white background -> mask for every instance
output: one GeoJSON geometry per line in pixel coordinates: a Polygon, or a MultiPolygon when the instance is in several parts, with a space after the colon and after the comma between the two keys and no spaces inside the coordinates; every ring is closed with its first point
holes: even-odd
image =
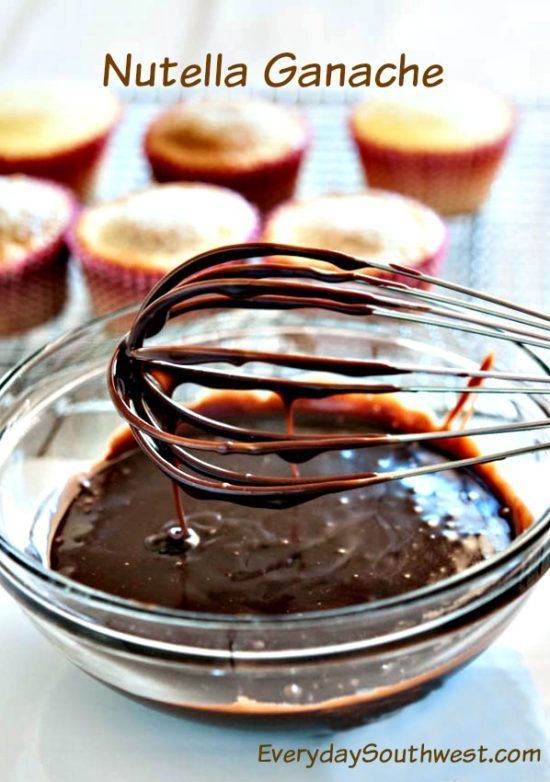
{"type": "Polygon", "coordinates": [[[397,60],[401,51],[421,64],[442,63],[448,76],[473,79],[511,94],[548,93],[548,33],[550,18],[550,4],[543,0],[334,0],[107,0],[2,0],[0,7],[0,80],[11,81],[36,77],[65,76],[98,80],[102,77],[105,51],[119,57],[130,51],[147,62],[168,56],[183,63],[201,62],[206,52],[223,52],[228,61],[246,61],[254,72],[261,73],[260,65],[280,51],[294,51],[302,62],[378,62],[397,60]]]}

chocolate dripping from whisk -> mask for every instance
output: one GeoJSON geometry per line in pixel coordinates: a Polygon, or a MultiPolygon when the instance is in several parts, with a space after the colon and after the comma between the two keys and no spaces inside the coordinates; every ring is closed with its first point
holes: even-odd
{"type": "MultiPolygon", "coordinates": [[[[410,293],[412,289],[404,283],[376,276],[376,272],[393,273],[427,284],[432,284],[475,297],[481,301],[505,307],[514,312],[506,315],[511,321],[550,330],[550,316],[503,299],[425,274],[414,268],[396,263],[385,264],[363,259],[357,259],[340,252],[270,243],[256,243],[230,246],[206,252],[187,261],[166,275],[151,291],[142,304],[140,315],[153,302],[184,282],[188,283],[213,269],[225,271],[237,269],[244,258],[262,258],[281,255],[324,262],[338,269],[329,272],[308,266],[282,264],[241,264],[248,279],[265,277],[268,271],[271,278],[296,276],[318,280],[328,280],[332,283],[350,282],[365,280],[371,285],[410,293]],[[519,313],[545,321],[534,324],[532,320],[519,317],[519,313]],[[365,274],[365,269],[374,269],[375,275],[365,274]]],[[[523,343],[548,348],[548,338],[544,335],[509,327],[513,333],[524,337],[523,343]]],[[[147,336],[153,336],[161,330],[165,321],[156,317],[148,317],[147,336]]],[[[429,306],[409,303],[405,309],[413,308],[419,312],[436,312],[429,306]]],[[[492,314],[499,314],[484,307],[472,307],[462,302],[466,309],[492,314]]],[[[460,315],[459,320],[467,320],[476,324],[484,323],[476,318],[470,319],[460,315]]],[[[393,306],[403,307],[403,302],[392,298],[393,306]]],[[[372,296],[372,304],[379,304],[384,300],[372,296]]],[[[139,339],[145,338],[139,331],[132,329],[139,339]]],[[[513,341],[514,337],[505,337],[501,334],[501,339],[507,338],[513,341]]],[[[445,315],[452,317],[448,310],[445,315]]]]}
{"type": "MultiPolygon", "coordinates": [[[[369,316],[382,307],[391,312],[442,314],[440,308],[352,288],[338,288],[339,283],[366,282],[383,287],[388,283],[359,271],[368,263],[337,253],[274,245],[254,245],[227,248],[197,257],[165,277],[147,297],[128,336],[112,359],[111,390],[116,404],[131,425],[139,444],[170,477],[181,482],[188,492],[202,497],[216,496],[243,504],[287,507],[319,495],[393,479],[391,475],[376,473],[330,477],[301,478],[295,472],[292,478],[252,475],[217,467],[189,453],[185,447],[198,451],[247,454],[273,453],[295,465],[325,451],[350,447],[370,447],[392,439],[387,435],[294,435],[232,426],[200,416],[174,400],[147,377],[158,370],[171,376],[174,387],[188,381],[214,388],[253,390],[260,388],[278,394],[287,410],[298,399],[323,399],[340,393],[393,393],[409,389],[403,385],[313,382],[270,377],[247,377],[200,367],[218,358],[238,367],[259,355],[252,351],[231,351],[193,346],[143,347],[144,340],[158,333],[170,317],[211,308],[270,309],[318,308],[354,316],[369,316]],[[334,263],[338,270],[321,270],[307,266],[262,263],[256,266],[242,263],[242,255],[262,255],[283,254],[334,263]],[[191,423],[204,433],[227,439],[221,442],[210,439],[180,437],[177,433],[178,421],[191,423]]],[[[261,352],[261,361],[306,370],[337,370],[340,375],[355,377],[411,373],[417,369],[389,363],[261,352]]],[[[446,316],[471,324],[496,327],[477,318],[444,311],[446,316]]],[[[457,377],[485,376],[483,371],[446,370],[457,377]]],[[[417,277],[418,273],[401,266],[397,271],[417,277]]],[[[536,339],[540,335],[514,328],[514,335],[527,333],[536,339]]],[[[401,282],[390,286],[407,289],[401,282]]]]}
{"type": "MultiPolygon", "coordinates": [[[[473,414],[476,395],[470,392],[473,388],[482,386],[483,381],[483,377],[470,377],[467,384],[467,391],[463,391],[460,395],[455,405],[446,416],[441,427],[444,430],[450,430],[456,420],[460,422],[456,428],[463,429],[473,414]]],[[[480,365],[480,372],[485,372],[490,370],[494,363],[495,354],[491,351],[483,360],[480,365]]]]}

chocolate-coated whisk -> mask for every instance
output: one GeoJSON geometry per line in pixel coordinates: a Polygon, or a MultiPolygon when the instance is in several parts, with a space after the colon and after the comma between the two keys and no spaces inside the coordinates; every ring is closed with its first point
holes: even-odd
{"type": "MultiPolygon", "coordinates": [[[[262,430],[217,420],[173,397],[177,387],[188,384],[230,391],[262,390],[278,394],[288,414],[296,400],[318,400],[348,394],[396,394],[404,392],[529,395],[550,393],[550,374],[531,374],[493,370],[490,360],[477,370],[345,357],[333,357],[214,346],[184,340],[175,344],[146,343],[176,317],[209,310],[322,310],[365,320],[367,330],[369,317],[388,319],[388,325],[405,321],[453,330],[539,349],[550,349],[550,315],[418,272],[408,267],[356,259],[340,253],[269,244],[249,244],[223,248],[197,256],[165,276],[146,298],[129,332],[116,351],[110,367],[110,389],[117,408],[128,421],[141,448],[171,477],[190,493],[254,505],[287,506],[328,493],[449,469],[472,466],[550,447],[550,442],[537,442],[530,445],[395,471],[332,475],[303,476],[294,468],[288,477],[236,470],[208,459],[208,454],[257,456],[274,454],[293,464],[306,462],[323,452],[411,442],[433,443],[458,437],[508,433],[549,428],[550,418],[455,430],[443,429],[397,434],[299,434],[290,425],[285,432],[262,430]],[[249,365],[257,363],[299,372],[289,377],[249,370],[249,365]],[[408,375],[430,375],[435,379],[431,385],[393,380],[408,375]],[[457,378],[456,386],[438,385],[437,376],[457,378]],[[264,260],[270,256],[292,256],[299,260],[290,262],[264,260]],[[398,280],[374,275],[370,270],[400,275],[398,280]],[[469,379],[466,386],[460,384],[461,377],[469,379]],[[497,387],[486,383],[498,379],[497,387]],[[329,378],[314,373],[332,373],[329,378]],[[409,277],[414,285],[401,281],[409,277]]],[[[533,353],[542,369],[545,363],[533,353]]],[[[254,335],[253,315],[249,332],[254,335]]]]}

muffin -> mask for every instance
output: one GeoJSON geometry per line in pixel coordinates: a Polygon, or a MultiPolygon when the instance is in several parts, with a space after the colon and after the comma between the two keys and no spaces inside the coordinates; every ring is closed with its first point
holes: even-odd
{"type": "Polygon", "coordinates": [[[216,186],[193,183],[157,185],[131,195],[84,209],[70,232],[69,241],[74,255],[80,260],[90,291],[93,309],[96,314],[103,314],[140,301],[167,272],[197,254],[218,246],[254,240],[258,235],[259,220],[257,210],[237,193],[216,186]]]}
{"type": "Polygon", "coordinates": [[[62,308],[66,297],[66,269],[67,251],[64,238],[74,213],[75,205],[74,199],[67,189],[56,184],[22,175],[0,176],[0,336],[8,336],[27,330],[44,322],[57,315],[62,308]]]}
{"type": "Polygon", "coordinates": [[[66,83],[8,89],[0,91],[0,174],[24,173],[28,175],[47,178],[66,185],[82,198],[88,195],[93,185],[95,171],[109,136],[119,117],[120,112],[119,103],[108,91],[94,86],[66,83]]]}
{"type": "Polygon", "coordinates": [[[239,192],[263,211],[270,209],[293,195],[301,163],[309,142],[309,132],[303,118],[294,110],[265,101],[251,100],[204,99],[198,102],[182,102],[171,107],[153,122],[146,133],[144,148],[155,178],[159,182],[182,181],[201,181],[229,187],[239,192]]]}
{"type": "Polygon", "coordinates": [[[515,123],[515,113],[510,104],[500,97],[481,87],[462,83],[445,83],[438,88],[400,93],[395,98],[378,98],[360,105],[353,110],[350,121],[351,131],[357,147],[369,185],[396,191],[417,198],[445,215],[473,212],[481,206],[487,197],[512,136],[515,123]]]}
{"type": "MultiPolygon", "coordinates": [[[[267,220],[262,237],[264,241],[333,250],[382,263],[394,263],[410,266],[429,275],[437,273],[446,248],[448,231],[442,221],[429,207],[399,194],[373,189],[356,193],[327,195],[300,202],[290,202],[277,208],[267,220]]],[[[389,274],[369,268],[369,274],[391,277],[413,285],[418,282],[402,275],[389,274]]]]}

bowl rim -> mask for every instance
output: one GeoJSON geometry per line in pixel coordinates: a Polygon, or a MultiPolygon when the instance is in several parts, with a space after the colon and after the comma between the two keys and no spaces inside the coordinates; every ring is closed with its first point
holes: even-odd
{"type": "MultiPolygon", "coordinates": [[[[46,567],[42,563],[15,547],[0,533],[0,554],[4,554],[34,576],[58,589],[117,613],[125,613],[162,621],[217,626],[226,625],[248,627],[271,627],[348,619],[361,615],[367,616],[381,613],[386,610],[406,608],[419,603],[424,599],[437,597],[482,578],[505,566],[533,546],[550,531],[550,505],[531,526],[512,541],[510,545],[495,555],[453,575],[411,591],[386,598],[337,608],[290,614],[234,614],[197,612],[165,607],[115,595],[87,586],[46,567]]],[[[134,312],[139,308],[139,304],[134,304],[94,318],[79,326],[66,331],[51,341],[39,347],[0,378],[0,399],[20,376],[68,342],[82,336],[87,332],[134,312]]],[[[538,352],[519,342],[514,342],[515,346],[526,354],[550,376],[550,366],[538,352]]],[[[550,419],[550,409],[543,410],[550,419]]],[[[537,405],[541,405],[540,400],[533,399],[537,405]]],[[[0,558],[0,570],[4,567],[0,558]]],[[[4,434],[0,430],[0,440],[4,434]]]]}

